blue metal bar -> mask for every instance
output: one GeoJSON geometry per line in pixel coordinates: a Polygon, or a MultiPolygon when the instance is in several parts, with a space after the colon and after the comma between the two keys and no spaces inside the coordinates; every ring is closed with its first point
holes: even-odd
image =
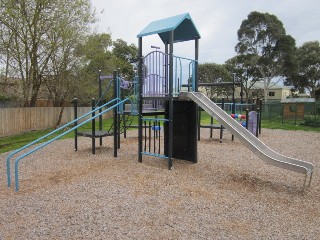
{"type": "MultiPolygon", "coordinates": [[[[93,111],[91,111],[70,122],[64,125],[45,135],[20,148],[14,151],[8,155],[6,163],[7,169],[7,186],[10,187],[11,185],[10,164],[10,160],[14,155],[27,148],[50,136],[55,133],[76,122],[87,116],[91,115],[93,111]]],[[[116,101],[121,100],[116,98],[95,109],[94,111],[96,111],[111,104],[116,101]]]]}
{"type": "Polygon", "coordinates": [[[74,127],[64,132],[50,140],[40,145],[24,154],[18,157],[15,161],[15,190],[18,191],[19,189],[19,180],[18,165],[20,161],[21,160],[25,157],[35,152],[45,146],[51,143],[61,137],[74,130],[88,122],[89,122],[94,118],[96,118],[118,106],[129,100],[128,98],[127,98],[123,100],[110,107],[109,108],[104,110],[100,113],[88,119],[74,127]]]}
{"type": "Polygon", "coordinates": [[[150,156],[162,158],[167,159],[170,157],[167,157],[167,156],[155,153],[145,152],[141,152],[141,154],[150,156]]]}
{"type": "Polygon", "coordinates": [[[187,58],[183,57],[181,57],[173,55],[173,57],[183,59],[183,60],[187,60],[197,62],[197,60],[187,58]]]}
{"type": "MultiPolygon", "coordinates": [[[[14,155],[31,146],[50,136],[55,133],[76,122],[83,118],[88,116],[88,115],[92,114],[92,111],[89,112],[70,122],[64,125],[45,135],[20,148],[16,150],[9,154],[6,160],[7,172],[7,184],[9,188],[11,185],[11,175],[10,173],[11,169],[10,164],[10,160],[14,155]]],[[[114,99],[94,110],[96,111],[104,107],[113,103],[114,102],[120,100],[118,99],[114,99]]]]}
{"type": "Polygon", "coordinates": [[[161,121],[168,122],[169,120],[170,119],[156,118],[142,118],[142,120],[153,121],[161,121]]]}

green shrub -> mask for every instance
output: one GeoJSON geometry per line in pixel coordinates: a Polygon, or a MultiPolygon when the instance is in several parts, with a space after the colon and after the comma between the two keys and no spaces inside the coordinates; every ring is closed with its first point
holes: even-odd
{"type": "Polygon", "coordinates": [[[318,118],[313,117],[315,116],[309,116],[311,117],[306,117],[304,118],[304,122],[300,124],[302,125],[316,127],[320,127],[320,119],[318,118]]]}

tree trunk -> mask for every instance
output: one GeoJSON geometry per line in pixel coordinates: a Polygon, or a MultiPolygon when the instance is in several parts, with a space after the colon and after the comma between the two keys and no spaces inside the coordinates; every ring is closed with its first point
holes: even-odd
{"type": "Polygon", "coordinates": [[[65,107],[63,105],[60,110],[60,111],[57,123],[56,124],[55,128],[58,128],[61,123],[64,110],[65,107]]]}

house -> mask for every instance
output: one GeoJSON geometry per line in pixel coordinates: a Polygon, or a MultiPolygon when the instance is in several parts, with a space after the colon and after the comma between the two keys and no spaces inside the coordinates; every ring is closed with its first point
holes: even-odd
{"type": "Polygon", "coordinates": [[[286,119],[303,120],[305,115],[306,110],[307,106],[309,108],[313,106],[315,102],[315,98],[289,98],[281,100],[282,108],[282,121],[286,119]]]}
{"type": "MultiPolygon", "coordinates": [[[[274,101],[280,101],[289,97],[292,95],[291,91],[292,87],[290,86],[282,86],[278,84],[271,82],[269,86],[267,97],[267,100],[271,102],[274,101]]],[[[248,88],[250,88],[249,90],[248,98],[264,98],[264,83],[259,81],[257,81],[250,87],[250,83],[248,83],[248,88]]],[[[240,95],[241,89],[240,87],[236,87],[235,92],[235,98],[239,101],[241,97],[240,95]]],[[[244,93],[243,97],[245,100],[245,90],[244,93]]],[[[246,83],[244,83],[244,84],[246,88],[246,83]]]]}
{"type": "MultiPolygon", "coordinates": [[[[278,102],[291,96],[292,95],[291,91],[292,87],[290,86],[282,86],[279,84],[271,83],[268,90],[267,100],[270,102],[278,102]]],[[[246,96],[245,88],[249,89],[248,95],[248,99],[257,98],[264,98],[264,86],[263,82],[255,82],[251,87],[249,81],[246,85],[246,82],[244,82],[243,93],[243,99],[245,102],[246,96]]],[[[199,91],[200,91],[207,94],[210,98],[214,98],[219,99],[224,97],[225,98],[232,99],[232,86],[228,86],[228,90],[221,92],[228,92],[228,97],[221,95],[217,95],[215,92],[217,91],[210,91],[210,87],[199,87],[199,91]],[[213,96],[209,96],[210,94],[213,96]]],[[[235,89],[235,97],[236,101],[240,101],[241,97],[241,88],[238,83],[235,89]]],[[[212,88],[216,88],[218,87],[214,87],[212,88]]]]}

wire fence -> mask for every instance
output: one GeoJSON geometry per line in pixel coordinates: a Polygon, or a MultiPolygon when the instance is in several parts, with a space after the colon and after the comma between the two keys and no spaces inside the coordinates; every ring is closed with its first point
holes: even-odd
{"type": "Polygon", "coordinates": [[[320,102],[306,103],[294,103],[286,104],[278,102],[270,102],[266,104],[264,103],[262,106],[261,116],[262,120],[276,121],[280,121],[283,123],[292,123],[296,124],[301,123],[306,123],[309,125],[320,126],[320,102]]]}

